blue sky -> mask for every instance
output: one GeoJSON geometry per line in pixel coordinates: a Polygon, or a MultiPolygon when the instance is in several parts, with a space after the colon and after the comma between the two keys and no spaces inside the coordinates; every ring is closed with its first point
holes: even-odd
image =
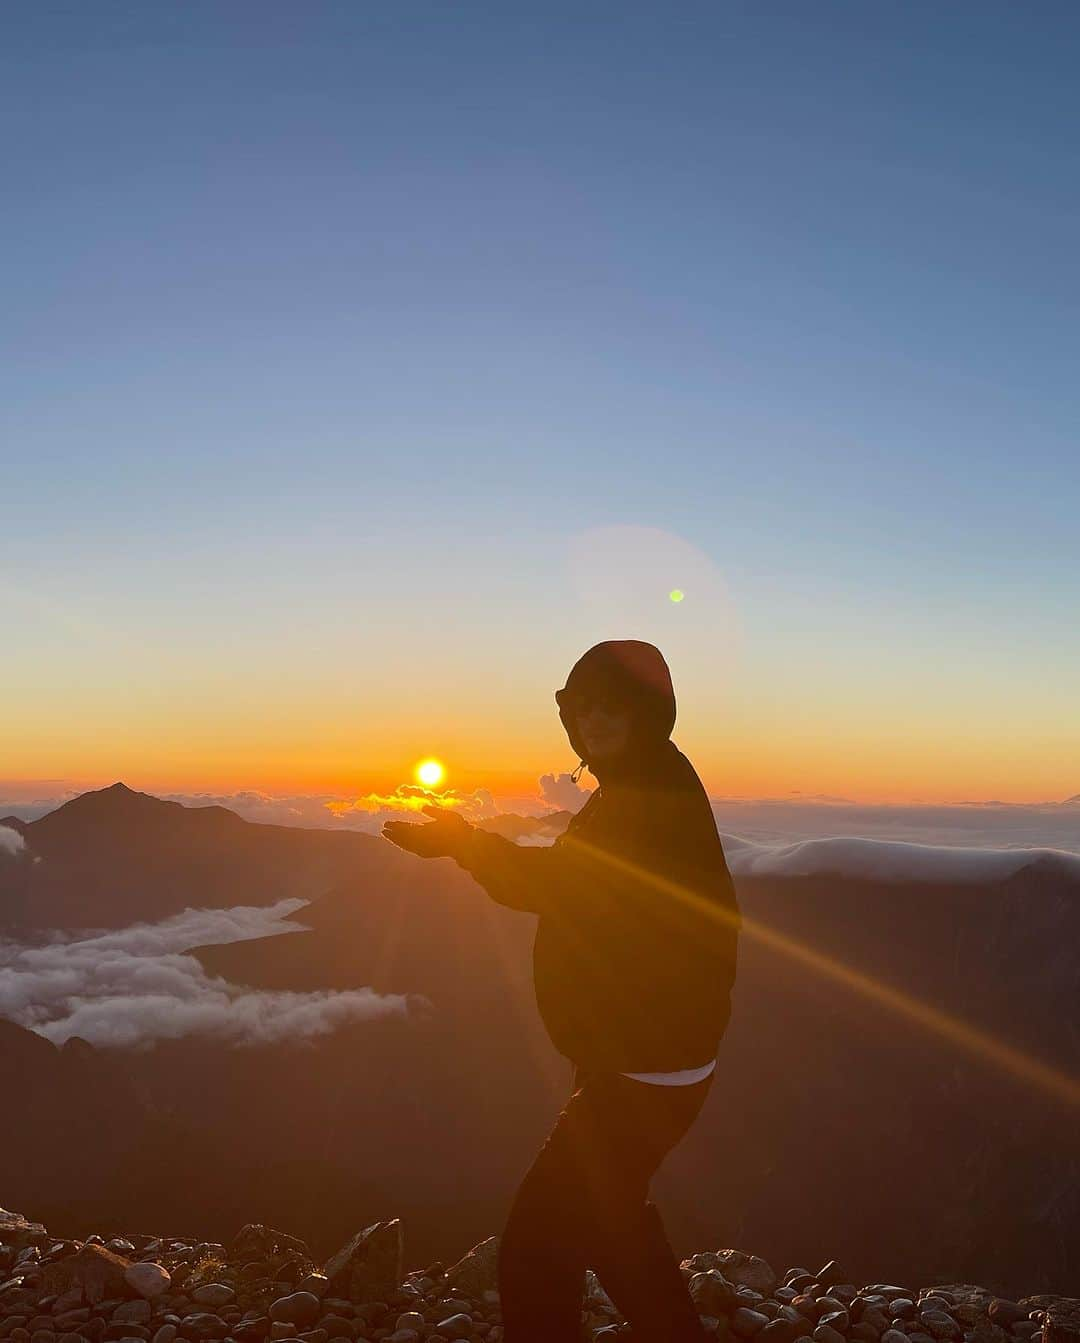
{"type": "MultiPolygon", "coordinates": [[[[561,559],[571,539],[598,527],[649,526],[699,549],[733,597],[742,634],[740,671],[700,737],[721,789],[722,723],[736,713],[749,731],[789,712],[808,722],[842,704],[882,742],[906,686],[934,725],[958,724],[956,789],[999,797],[1021,775],[1028,797],[1062,786],[1080,737],[1069,711],[1080,666],[1077,413],[1080,11],[1070,4],[419,4],[19,4],[9,11],[0,92],[6,126],[0,429],[6,523],[0,538],[15,653],[0,688],[30,707],[12,771],[29,769],[37,748],[65,773],[58,704],[71,702],[102,731],[72,740],[75,760],[99,760],[110,731],[166,749],[148,728],[177,694],[208,706],[264,694],[261,731],[333,691],[328,666],[363,665],[370,705],[391,694],[419,713],[431,673],[409,682],[418,630],[436,631],[452,712],[466,714],[479,666],[503,660],[526,706],[592,640],[592,611],[574,607],[561,559]],[[252,670],[270,664],[290,671],[267,689],[252,670]],[[993,737],[993,766],[969,745],[993,737]]],[[[688,642],[683,669],[703,708],[708,671],[688,642]]],[[[812,786],[825,742],[814,736],[796,787],[812,786]]],[[[667,630],[668,613],[642,614],[639,638],[667,630]]],[[[207,771],[241,781],[243,753],[207,771]]],[[[906,763],[894,791],[915,789],[906,763]]]]}

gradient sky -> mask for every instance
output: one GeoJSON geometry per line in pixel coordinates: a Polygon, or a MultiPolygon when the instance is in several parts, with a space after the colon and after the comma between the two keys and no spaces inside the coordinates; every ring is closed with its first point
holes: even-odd
{"type": "Polygon", "coordinates": [[[524,3],[23,3],[6,9],[0,87],[4,123],[0,396],[0,778],[69,778],[162,788],[391,789],[423,754],[443,758],[453,786],[515,793],[574,763],[551,698],[576,656],[602,637],[649,638],[669,656],[680,702],[675,735],[713,794],[825,793],[864,800],[1057,799],[1080,791],[1079,426],[1080,12],[1073,3],[524,3]]]}

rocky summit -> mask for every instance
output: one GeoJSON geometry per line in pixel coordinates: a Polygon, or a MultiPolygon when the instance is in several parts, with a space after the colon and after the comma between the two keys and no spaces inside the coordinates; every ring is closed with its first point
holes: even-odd
{"type": "MultiPolygon", "coordinates": [[[[43,1224],[0,1208],[0,1340],[21,1343],[247,1343],[295,1339],[307,1343],[500,1343],[502,1327],[496,1276],[497,1237],[482,1241],[456,1263],[406,1270],[403,1225],[395,1218],[362,1228],[323,1264],[316,1261],[304,1241],[261,1224],[246,1224],[229,1245],[181,1235],[88,1236],[85,1240],[52,1237],[43,1224]]],[[[761,1338],[764,1343],[1024,1343],[1080,1343],[1080,1298],[1040,1294],[1009,1301],[973,1283],[911,1287],[887,1283],[855,1284],[833,1259],[814,1270],[798,1265],[778,1273],[764,1258],[732,1248],[697,1252],[680,1265],[706,1331],[721,1343],[761,1338]]],[[[630,1329],[592,1271],[583,1283],[581,1343],[615,1343],[630,1329]]]]}

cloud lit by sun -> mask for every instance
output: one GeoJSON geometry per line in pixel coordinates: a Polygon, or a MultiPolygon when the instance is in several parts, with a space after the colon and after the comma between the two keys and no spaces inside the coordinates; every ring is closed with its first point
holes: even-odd
{"type": "Polygon", "coordinates": [[[445,770],[442,764],[437,760],[429,758],[422,761],[417,765],[414,772],[417,781],[429,787],[433,787],[439,784],[445,778],[445,770]]]}

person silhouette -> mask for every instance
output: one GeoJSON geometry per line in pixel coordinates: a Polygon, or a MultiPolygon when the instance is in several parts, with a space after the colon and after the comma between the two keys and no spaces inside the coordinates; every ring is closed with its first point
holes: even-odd
{"type": "Polygon", "coordinates": [[[655,1205],[648,1197],[652,1175],[694,1122],[714,1082],[718,1045],[729,1021],[741,915],[706,790],[690,762],[670,739],[677,708],[669,668],[658,648],[641,640],[609,640],[594,645],[575,663],[556,699],[562,724],[580,761],[571,778],[587,767],[599,784],[551,846],[522,846],[433,805],[424,807],[430,825],[386,821],[383,836],[422,856],[452,856],[500,904],[539,916],[532,957],[538,1009],[550,1039],[571,1064],[570,1097],[514,1195],[498,1247],[497,1272],[505,1343],[580,1343],[585,1272],[592,1267],[636,1343],[698,1343],[707,1337],[655,1205]]]}

